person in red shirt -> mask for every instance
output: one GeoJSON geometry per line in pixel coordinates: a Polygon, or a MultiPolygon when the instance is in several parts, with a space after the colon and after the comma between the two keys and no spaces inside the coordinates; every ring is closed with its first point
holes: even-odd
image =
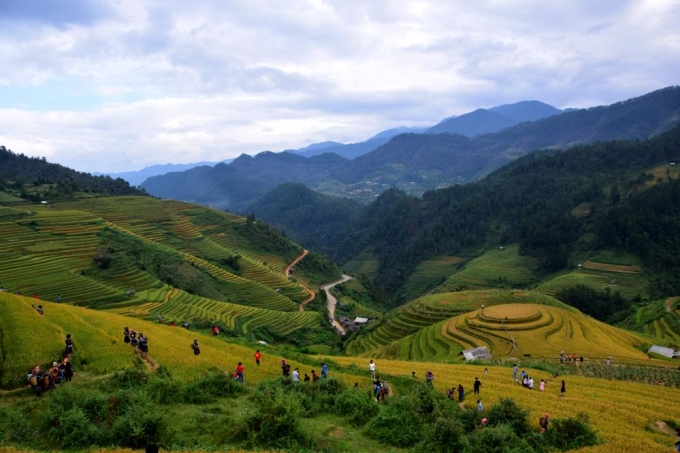
{"type": "Polygon", "coordinates": [[[319,377],[315,370],[312,370],[312,382],[316,382],[319,381],[319,377]]]}
{"type": "Polygon", "coordinates": [[[259,366],[260,364],[261,358],[262,356],[259,350],[257,350],[254,356],[255,357],[256,365],[259,366]]]}
{"type": "Polygon", "coordinates": [[[243,362],[238,362],[238,364],[236,368],[234,376],[239,382],[243,384],[244,382],[244,367],[242,363],[243,362]]]}

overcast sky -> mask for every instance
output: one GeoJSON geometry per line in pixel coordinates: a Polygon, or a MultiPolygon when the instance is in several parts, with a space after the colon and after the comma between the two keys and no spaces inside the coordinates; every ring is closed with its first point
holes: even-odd
{"type": "Polygon", "coordinates": [[[266,150],[278,151],[327,140],[356,143],[390,127],[433,125],[443,118],[480,108],[536,98],[560,108],[609,104],[680,82],[680,0],[539,0],[419,1],[384,0],[242,0],[0,0],[0,143],[16,152],[37,156],[80,170],[110,172],[138,169],[152,164],[215,161],[266,150]]]}

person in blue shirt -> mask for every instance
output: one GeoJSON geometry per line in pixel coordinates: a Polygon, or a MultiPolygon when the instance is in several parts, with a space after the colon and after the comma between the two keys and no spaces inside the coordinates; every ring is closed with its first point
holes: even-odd
{"type": "Polygon", "coordinates": [[[324,380],[328,378],[328,366],[324,363],[322,363],[322,365],[321,376],[324,380]]]}

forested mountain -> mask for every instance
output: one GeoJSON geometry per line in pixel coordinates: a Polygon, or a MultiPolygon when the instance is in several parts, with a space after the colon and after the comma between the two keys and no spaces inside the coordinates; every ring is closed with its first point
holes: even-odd
{"type": "Polygon", "coordinates": [[[144,192],[132,187],[125,181],[121,179],[113,179],[107,176],[93,176],[88,173],[79,172],[61,165],[47,162],[45,158],[29,157],[22,154],[17,154],[0,145],[0,191],[4,191],[20,198],[35,201],[71,198],[77,192],[85,192],[109,195],[144,195],[144,192]]]}
{"type": "Polygon", "coordinates": [[[142,186],[149,192],[163,197],[195,202],[221,208],[242,209],[282,183],[301,181],[311,186],[315,186],[321,183],[329,172],[346,164],[347,160],[334,154],[324,154],[307,158],[289,153],[262,152],[256,156],[242,155],[229,164],[219,164],[214,167],[199,167],[186,171],[149,178],[142,186]]]}
{"type": "MultiPolygon", "coordinates": [[[[419,261],[439,255],[474,254],[486,248],[511,243],[520,243],[520,253],[537,258],[540,267],[536,272],[546,274],[576,264],[571,259],[580,253],[606,248],[625,250],[641,257],[646,268],[656,274],[649,293],[658,296],[680,293],[680,247],[680,180],[664,181],[672,177],[670,172],[655,177],[650,169],[675,161],[680,151],[680,127],[646,141],[614,141],[574,147],[566,151],[550,150],[531,153],[494,172],[482,181],[428,192],[420,199],[393,189],[384,193],[353,222],[345,224],[343,240],[336,242],[336,237],[314,238],[341,265],[369,247],[380,264],[376,283],[396,293],[419,261]]],[[[318,198],[314,201],[305,200],[310,211],[331,203],[328,199],[318,198]]],[[[327,230],[330,226],[319,215],[317,224],[306,229],[327,230]]],[[[286,207],[293,213],[298,212],[299,206],[291,202],[286,207]]]]}
{"type": "Polygon", "coordinates": [[[257,217],[278,228],[283,229],[288,232],[290,238],[296,242],[304,243],[306,247],[325,253],[332,250],[333,246],[344,238],[347,233],[348,225],[355,224],[365,206],[353,200],[320,194],[299,183],[287,183],[281,185],[269,192],[248,208],[249,212],[255,213],[257,217]]]}
{"type": "MultiPolygon", "coordinates": [[[[670,87],[644,96],[608,106],[571,111],[532,122],[524,122],[496,133],[480,135],[473,138],[452,134],[401,134],[375,150],[351,161],[331,154],[311,157],[308,162],[304,157],[287,153],[276,154],[267,152],[254,157],[242,156],[228,166],[218,165],[210,171],[194,169],[184,173],[175,173],[150,179],[142,185],[149,193],[157,196],[197,202],[219,207],[240,210],[279,184],[286,182],[300,182],[320,192],[358,198],[369,201],[390,187],[400,188],[410,194],[419,195],[428,190],[476,180],[529,151],[544,148],[560,148],[605,140],[622,139],[643,139],[668,130],[680,123],[680,87],[670,87]]],[[[522,107],[515,105],[513,114],[519,116],[527,114],[522,107]]]]}
{"type": "Polygon", "coordinates": [[[436,125],[426,130],[427,133],[438,134],[445,133],[460,134],[469,137],[473,137],[481,134],[497,132],[522,122],[533,121],[560,114],[560,110],[547,104],[537,101],[523,101],[518,103],[502,105],[488,109],[478,109],[472,112],[455,117],[448,118],[436,125]]]}

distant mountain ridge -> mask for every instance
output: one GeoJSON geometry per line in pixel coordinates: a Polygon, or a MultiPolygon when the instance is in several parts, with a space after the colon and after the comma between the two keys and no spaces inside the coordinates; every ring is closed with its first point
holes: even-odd
{"type": "MultiPolygon", "coordinates": [[[[458,134],[399,134],[370,152],[350,160],[329,152],[334,146],[321,149],[324,153],[308,159],[298,154],[265,152],[253,157],[241,156],[228,166],[216,166],[214,171],[201,170],[188,175],[181,172],[149,179],[142,186],[152,195],[212,205],[216,207],[241,210],[281,183],[290,182],[302,183],[320,192],[371,201],[390,187],[400,188],[410,194],[419,195],[428,190],[476,180],[527,152],[544,148],[562,148],[599,141],[621,139],[644,139],[668,130],[680,123],[680,87],[669,87],[640,97],[606,106],[571,111],[529,122],[523,122],[495,133],[486,133],[471,138],[458,134]]],[[[538,104],[529,103],[498,107],[507,113],[509,108],[517,118],[526,118],[538,104]]]]}
{"type": "MultiPolygon", "coordinates": [[[[140,170],[115,173],[100,173],[96,172],[92,175],[106,175],[114,178],[120,178],[127,181],[134,186],[139,186],[149,177],[161,175],[173,172],[177,172],[189,170],[196,167],[203,166],[213,166],[218,164],[220,162],[201,161],[201,162],[182,164],[163,164],[146,167],[140,170]]],[[[228,159],[221,162],[223,163],[230,163],[234,159],[228,159]]]]}

